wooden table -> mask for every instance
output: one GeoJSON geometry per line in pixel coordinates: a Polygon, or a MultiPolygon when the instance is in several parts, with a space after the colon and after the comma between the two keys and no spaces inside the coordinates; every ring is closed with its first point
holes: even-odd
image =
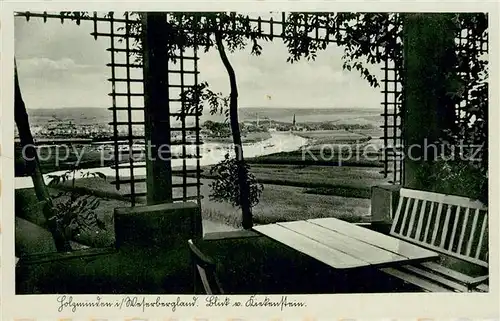
{"type": "Polygon", "coordinates": [[[438,254],[434,252],[387,235],[382,234],[335,218],[322,218],[307,220],[256,226],[254,230],[336,269],[347,269],[367,267],[385,267],[438,259],[438,254]]]}

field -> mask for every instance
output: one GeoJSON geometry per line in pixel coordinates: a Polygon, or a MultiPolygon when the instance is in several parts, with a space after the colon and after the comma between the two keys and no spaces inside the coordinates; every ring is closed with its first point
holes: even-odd
{"type": "MultiPolygon", "coordinates": [[[[344,177],[348,170],[333,172],[328,176],[332,179],[336,177],[335,183],[331,185],[326,178],[323,185],[315,182],[315,178],[309,179],[305,176],[307,172],[312,173],[315,169],[303,170],[302,180],[298,179],[294,182],[286,181],[279,181],[278,176],[273,177],[276,184],[267,183],[262,180],[264,184],[264,191],[260,202],[254,210],[254,215],[257,221],[266,223],[297,218],[299,214],[309,217],[340,216],[352,221],[357,221],[368,214],[369,199],[357,197],[347,197],[335,195],[315,195],[311,193],[311,188],[327,188],[343,190],[356,189],[364,183],[360,182],[364,178],[362,169],[351,176],[351,180],[344,177]],[[358,185],[353,185],[352,180],[358,180],[358,185]],[[287,185],[293,183],[297,186],[287,185]],[[345,202],[345,206],[339,205],[345,202]]],[[[204,177],[201,181],[201,192],[203,196],[202,205],[203,212],[208,215],[207,219],[212,218],[220,219],[231,226],[239,226],[240,211],[229,204],[212,201],[209,197],[211,191],[209,186],[212,180],[204,177]]],[[[121,186],[119,192],[107,181],[89,178],[76,180],[76,188],[83,192],[91,192],[104,198],[111,198],[125,201],[124,194],[131,193],[128,185],[121,186]]],[[[137,183],[136,192],[145,192],[145,183],[137,183]]],[[[195,195],[196,191],[195,187],[189,187],[187,191],[188,195],[195,195]]],[[[181,197],[182,190],[178,188],[174,190],[174,197],[181,197]]],[[[319,169],[315,177],[325,176],[325,169],[319,169]]],[[[366,179],[365,184],[369,184],[376,181],[376,177],[366,179]]],[[[182,183],[182,177],[174,177],[174,183],[182,183]]],[[[195,178],[188,178],[186,182],[195,182],[195,178]]],[[[269,177],[266,173],[258,175],[269,177]]],[[[284,172],[283,176],[288,175],[284,172]]]]}
{"type": "MultiPolygon", "coordinates": [[[[258,177],[267,177],[268,181],[274,180],[275,184],[265,183],[260,203],[253,209],[254,222],[258,224],[264,224],[277,222],[322,217],[335,217],[354,222],[368,220],[370,200],[362,197],[348,197],[334,195],[343,193],[347,196],[352,196],[358,189],[343,177],[348,170],[332,171],[325,169],[306,169],[295,171],[291,167],[276,171],[272,169],[262,167],[254,171],[258,177]],[[321,186],[331,188],[332,193],[316,193],[313,188],[321,186]],[[285,179],[293,172],[296,180],[290,182],[285,179]]],[[[107,225],[107,229],[99,234],[91,233],[83,234],[78,241],[86,245],[98,247],[107,246],[114,240],[112,217],[114,208],[131,206],[123,195],[131,190],[125,186],[118,191],[107,181],[92,178],[80,179],[76,182],[76,189],[80,192],[86,194],[93,194],[102,199],[101,204],[97,212],[99,216],[107,225]]],[[[241,228],[241,211],[227,203],[223,203],[210,200],[210,179],[202,179],[201,193],[204,197],[202,201],[202,215],[204,220],[221,223],[233,228],[241,228]]],[[[33,189],[16,190],[16,216],[20,217],[39,225],[44,226],[44,220],[33,189]]],[[[367,178],[366,184],[376,181],[376,175],[372,173],[370,178],[364,175],[365,170],[352,171],[352,177],[358,180],[367,178]]],[[[145,190],[145,183],[140,183],[135,186],[138,192],[145,190]]],[[[180,183],[182,178],[176,177],[174,181],[180,183]]],[[[190,188],[187,193],[195,193],[194,189],[190,188]]],[[[368,190],[363,190],[366,195],[368,190]]]]}
{"type": "Polygon", "coordinates": [[[368,150],[365,154],[363,150],[342,150],[340,148],[329,148],[311,147],[299,151],[289,152],[284,152],[261,156],[246,160],[249,164],[274,165],[286,165],[309,166],[345,166],[368,167],[381,167],[378,155],[378,153],[368,150]]]}
{"type": "Polygon", "coordinates": [[[361,143],[366,141],[370,139],[370,137],[350,131],[344,130],[323,130],[319,131],[307,131],[303,132],[299,131],[293,133],[304,138],[310,139],[313,141],[309,144],[311,145],[336,144],[352,144],[361,143]]]}
{"type": "MultiPolygon", "coordinates": [[[[365,167],[343,166],[309,166],[266,164],[253,164],[251,167],[251,172],[261,184],[268,184],[299,187],[306,188],[304,192],[314,194],[325,194],[349,197],[370,198],[370,192],[371,186],[383,183],[384,179],[380,172],[381,168],[364,166],[365,167]]],[[[206,167],[203,174],[204,178],[212,179],[214,178],[209,172],[209,167],[206,167]]]]}
{"type": "MultiPolygon", "coordinates": [[[[370,208],[370,192],[371,186],[383,183],[384,179],[380,172],[381,168],[377,149],[363,150],[366,145],[379,142],[380,130],[376,129],[313,131],[293,133],[310,140],[308,146],[303,150],[279,153],[247,159],[252,172],[260,183],[264,184],[264,190],[259,203],[253,210],[254,223],[259,224],[322,217],[335,217],[354,222],[369,220],[370,208]]],[[[91,194],[103,199],[97,213],[107,225],[107,230],[99,234],[83,234],[78,241],[86,245],[98,247],[109,245],[114,239],[112,216],[115,207],[131,206],[124,194],[130,193],[130,187],[123,185],[119,191],[108,182],[114,178],[109,177],[107,181],[91,178],[78,180],[76,186],[77,191],[83,194],[91,194]]],[[[202,180],[201,193],[203,197],[201,204],[204,223],[214,224],[214,228],[232,229],[241,227],[241,211],[227,203],[216,202],[210,199],[210,183],[214,180],[206,166],[202,180]]],[[[283,121],[297,113],[297,121],[323,121],[327,119],[342,123],[351,123],[375,124],[377,119],[373,110],[351,111],[353,110],[310,110],[267,110],[270,118],[280,114],[283,121]]],[[[16,190],[16,216],[43,226],[44,222],[32,189],[16,190]]],[[[81,167],[86,168],[101,166],[100,161],[101,151],[85,152],[81,167]]],[[[50,157],[43,157],[41,164],[44,173],[69,167],[64,164],[56,165],[50,157]]],[[[245,143],[257,142],[269,138],[270,134],[266,132],[248,133],[243,139],[245,143]]],[[[16,175],[22,174],[23,170],[22,158],[16,160],[16,175]]],[[[253,112],[242,108],[242,120],[256,116],[253,112]]],[[[145,183],[137,183],[136,192],[145,191],[145,183]]],[[[96,117],[81,115],[82,122],[96,117]]],[[[174,183],[182,183],[182,178],[174,176],[174,183]]],[[[188,194],[195,194],[196,188],[188,188],[188,194]]],[[[45,121],[52,116],[36,115],[45,121]]],[[[174,196],[179,196],[180,189],[175,189],[174,196]]],[[[227,138],[223,143],[231,143],[233,139],[227,138]]],[[[68,183],[58,188],[69,189],[68,183]]],[[[76,159],[73,154],[68,161],[76,159]]],[[[194,181],[194,177],[187,180],[194,181]]]]}
{"type": "MultiPolygon", "coordinates": [[[[306,132],[300,134],[312,140],[308,152],[300,151],[275,154],[248,159],[252,172],[260,183],[264,184],[264,190],[259,203],[253,210],[254,222],[260,224],[320,217],[336,217],[351,221],[369,220],[370,187],[384,182],[378,158],[370,159],[359,153],[348,155],[340,147],[345,145],[352,146],[346,142],[357,142],[365,135],[361,133],[342,131],[328,131],[306,132]],[[321,150],[317,142],[336,147],[330,150],[321,150]]],[[[103,199],[98,214],[109,226],[101,235],[83,235],[79,241],[90,246],[104,246],[113,240],[112,214],[115,207],[129,206],[129,200],[125,198],[124,194],[130,193],[130,186],[124,186],[118,191],[108,181],[114,179],[110,177],[107,182],[93,178],[79,179],[76,184],[76,189],[83,194],[91,193],[103,199]]],[[[213,178],[210,174],[208,166],[203,169],[201,193],[203,195],[202,208],[204,221],[222,224],[228,228],[238,228],[241,224],[240,210],[226,203],[217,202],[210,199],[210,184],[213,178]]],[[[16,197],[18,216],[38,224],[43,224],[40,209],[33,207],[37,202],[31,189],[16,191],[16,197]],[[29,212],[39,213],[30,216],[29,212]]],[[[83,160],[83,166],[98,166],[100,152],[88,152],[83,155],[91,155],[83,160]]],[[[57,168],[54,163],[48,160],[41,163],[44,171],[57,168]]],[[[135,192],[145,191],[145,183],[138,183],[135,192]]],[[[196,194],[196,189],[189,187],[188,194],[196,194]]],[[[174,181],[178,183],[182,182],[182,177],[175,177],[174,181]]],[[[180,189],[176,189],[174,196],[179,196],[180,189]]],[[[188,182],[195,182],[194,178],[188,178],[188,182]]],[[[61,188],[68,189],[68,183],[61,188]]]]}

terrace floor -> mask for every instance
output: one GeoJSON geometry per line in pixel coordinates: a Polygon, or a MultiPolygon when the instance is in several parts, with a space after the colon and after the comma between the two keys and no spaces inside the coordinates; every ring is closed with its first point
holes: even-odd
{"type": "MultiPolygon", "coordinates": [[[[410,291],[416,290],[373,270],[363,270],[341,274],[322,264],[265,237],[250,237],[250,238],[204,241],[199,244],[200,248],[217,262],[217,272],[226,293],[235,294],[281,294],[304,293],[370,293],[410,291]]],[[[136,293],[145,294],[164,294],[169,293],[184,294],[193,293],[193,278],[191,263],[187,246],[180,245],[169,249],[157,246],[121,248],[117,253],[87,258],[77,258],[69,260],[48,262],[18,267],[16,273],[17,294],[52,293],[87,294],[93,293],[110,294],[136,293]]]]}

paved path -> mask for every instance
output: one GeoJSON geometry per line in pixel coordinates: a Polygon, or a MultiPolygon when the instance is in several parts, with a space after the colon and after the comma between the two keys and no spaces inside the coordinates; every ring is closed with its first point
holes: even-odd
{"type": "Polygon", "coordinates": [[[203,229],[203,233],[204,235],[208,233],[221,232],[232,231],[236,230],[236,228],[222,223],[208,220],[204,220],[202,221],[203,229]]]}

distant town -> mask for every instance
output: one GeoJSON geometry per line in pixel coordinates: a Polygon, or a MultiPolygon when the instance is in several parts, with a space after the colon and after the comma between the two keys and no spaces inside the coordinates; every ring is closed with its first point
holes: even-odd
{"type": "MultiPolygon", "coordinates": [[[[79,122],[72,119],[62,119],[54,116],[47,120],[34,122],[31,126],[32,134],[36,140],[42,141],[57,140],[74,140],[107,141],[113,140],[114,134],[114,130],[113,126],[107,123],[101,123],[79,122]]],[[[294,114],[290,122],[276,121],[269,118],[259,119],[258,115],[255,120],[246,120],[240,123],[241,132],[243,137],[249,136],[256,136],[251,133],[267,133],[275,131],[292,131],[297,132],[327,130],[345,130],[368,129],[374,128],[372,124],[347,124],[337,123],[333,121],[317,122],[306,122],[300,123],[294,114]]],[[[203,140],[212,141],[221,141],[231,137],[229,122],[223,122],[208,120],[202,124],[200,136],[203,140]]],[[[128,126],[117,126],[117,136],[126,138],[129,134],[129,130],[128,126]]],[[[144,136],[144,127],[135,125],[132,128],[132,135],[136,137],[144,136]]],[[[194,137],[195,131],[186,133],[188,141],[194,137]]],[[[15,138],[18,139],[17,127],[15,130],[15,138]]]]}

